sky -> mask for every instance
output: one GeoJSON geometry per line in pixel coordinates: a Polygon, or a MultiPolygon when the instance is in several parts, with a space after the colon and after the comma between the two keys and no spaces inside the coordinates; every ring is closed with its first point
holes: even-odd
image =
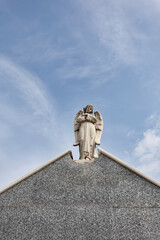
{"type": "Polygon", "coordinates": [[[101,141],[101,148],[110,153],[154,179],[160,181],[160,43],[160,0],[136,0],[132,1],[126,0],[51,0],[26,0],[0,0],[0,185],[1,189],[36,168],[66,151],[71,149],[75,160],[78,159],[79,152],[78,147],[73,147],[74,139],[73,123],[76,113],[88,104],[93,104],[94,111],[98,110],[103,117],[104,125],[101,141]]]}

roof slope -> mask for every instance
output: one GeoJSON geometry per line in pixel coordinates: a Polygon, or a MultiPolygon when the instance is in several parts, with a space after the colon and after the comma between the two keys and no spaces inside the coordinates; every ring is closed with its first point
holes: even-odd
{"type": "Polygon", "coordinates": [[[31,176],[35,174],[51,164],[60,159],[64,156],[68,154],[70,155],[73,160],[73,157],[72,152],[73,151],[69,150],[67,151],[53,159],[44,164],[30,172],[14,182],[7,186],[3,189],[0,192],[0,194],[15,186],[16,185],[25,180],[31,176]]]}
{"type": "Polygon", "coordinates": [[[135,168],[124,162],[118,158],[104,150],[100,148],[98,148],[98,154],[100,155],[101,153],[113,160],[123,166],[130,170],[138,175],[154,184],[159,187],[160,187],[160,183],[149,177],[141,172],[135,168]]]}

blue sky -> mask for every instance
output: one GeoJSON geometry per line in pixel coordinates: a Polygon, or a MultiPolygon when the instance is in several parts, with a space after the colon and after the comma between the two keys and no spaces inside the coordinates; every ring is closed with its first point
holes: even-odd
{"type": "Polygon", "coordinates": [[[72,149],[75,159],[78,158],[78,148],[71,147],[74,142],[73,122],[76,113],[88,104],[94,104],[94,110],[100,111],[104,121],[104,128],[101,143],[101,147],[156,180],[160,182],[160,53],[160,2],[156,0],[137,0],[133,1],[121,0],[117,1],[113,0],[70,0],[36,1],[0,0],[0,110],[0,187],[2,188],[37,167],[67,150],[72,149]]]}

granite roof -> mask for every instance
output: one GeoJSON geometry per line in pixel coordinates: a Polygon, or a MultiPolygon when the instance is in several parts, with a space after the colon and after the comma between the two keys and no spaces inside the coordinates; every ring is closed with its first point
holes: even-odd
{"type": "MultiPolygon", "coordinates": [[[[73,157],[72,152],[73,151],[69,150],[67,151],[53,159],[49,161],[25,175],[21,178],[7,186],[3,189],[0,191],[0,195],[1,194],[9,189],[14,187],[16,185],[25,180],[31,176],[35,174],[51,164],[60,159],[64,156],[68,154],[70,155],[73,160],[73,157]]],[[[152,183],[157,186],[160,187],[160,183],[149,177],[135,168],[124,162],[118,158],[104,150],[100,148],[98,148],[98,155],[102,154],[106,156],[116,162],[133,172],[140,176],[141,177],[152,183]]]]}

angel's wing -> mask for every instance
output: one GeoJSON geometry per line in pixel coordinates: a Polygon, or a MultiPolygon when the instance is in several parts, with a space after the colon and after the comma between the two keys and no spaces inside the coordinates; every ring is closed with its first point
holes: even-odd
{"type": "Polygon", "coordinates": [[[74,120],[74,131],[78,131],[79,129],[80,124],[77,122],[77,118],[84,112],[81,110],[80,109],[76,115],[75,119],[74,120]]]}
{"type": "Polygon", "coordinates": [[[98,145],[100,145],[100,142],[103,129],[103,120],[101,114],[97,111],[95,111],[94,114],[97,120],[96,125],[96,132],[95,143],[98,145]]]}
{"type": "Polygon", "coordinates": [[[84,112],[81,110],[80,109],[76,115],[75,119],[74,120],[74,127],[75,139],[75,143],[72,145],[77,146],[79,143],[79,137],[78,136],[80,124],[77,122],[77,118],[84,112]]]}

